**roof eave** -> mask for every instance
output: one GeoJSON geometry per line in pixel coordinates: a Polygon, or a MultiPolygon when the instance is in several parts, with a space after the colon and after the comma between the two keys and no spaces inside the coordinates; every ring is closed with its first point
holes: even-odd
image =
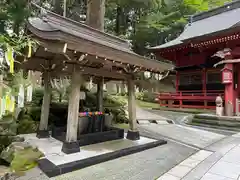
{"type": "MultiPolygon", "coordinates": [[[[78,39],[80,38],[72,35],[71,36],[73,37],[66,37],[67,35],[69,36],[70,35],[60,31],[51,32],[45,31],[41,31],[37,29],[30,25],[28,25],[28,27],[32,34],[33,34],[39,38],[42,39],[46,40],[50,40],[62,42],[62,44],[67,43],[72,44],[71,49],[74,50],[79,50],[86,53],[90,53],[85,51],[87,47],[84,47],[84,45],[79,45],[79,41],[84,41],[93,45],[95,47],[109,48],[109,52],[104,52],[102,51],[103,56],[109,59],[116,60],[116,59],[121,62],[126,63],[128,63],[134,65],[139,65],[155,72],[160,72],[168,70],[173,68],[175,66],[171,64],[150,59],[148,59],[132,52],[127,52],[108,46],[92,41],[85,39],[78,39]],[[109,53],[111,52],[116,52],[114,53],[109,53]],[[71,40],[74,39],[75,41],[71,40]]],[[[93,54],[98,52],[93,47],[91,51],[92,55],[93,54]]]]}

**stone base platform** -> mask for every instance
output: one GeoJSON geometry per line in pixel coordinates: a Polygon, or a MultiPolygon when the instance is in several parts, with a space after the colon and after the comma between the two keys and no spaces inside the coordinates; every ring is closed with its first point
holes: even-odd
{"type": "Polygon", "coordinates": [[[39,160],[39,166],[42,171],[49,177],[53,177],[80,169],[103,162],[107,161],[135,153],[159,146],[168,143],[163,140],[158,140],[142,137],[139,140],[133,141],[126,139],[126,133],[124,139],[109,141],[101,143],[84,146],[81,146],[80,152],[72,154],[66,154],[61,151],[62,147],[62,142],[55,139],[51,137],[44,139],[38,139],[35,134],[29,134],[25,135],[21,135],[25,138],[25,141],[29,142],[31,145],[36,146],[45,154],[45,157],[39,160]]]}
{"type": "Polygon", "coordinates": [[[240,117],[236,116],[220,116],[208,114],[195,114],[191,120],[190,118],[188,122],[185,122],[190,125],[193,125],[205,127],[218,129],[231,131],[235,131],[239,132],[240,130],[240,117]]]}

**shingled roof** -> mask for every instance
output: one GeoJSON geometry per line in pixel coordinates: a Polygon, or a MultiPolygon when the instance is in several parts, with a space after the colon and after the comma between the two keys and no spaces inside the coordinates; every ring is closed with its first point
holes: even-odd
{"type": "Polygon", "coordinates": [[[58,15],[49,11],[45,11],[40,17],[35,17],[29,18],[28,25],[28,30],[36,37],[40,39],[40,42],[44,40],[46,46],[50,44],[52,41],[56,41],[68,44],[68,48],[74,51],[82,52],[117,62],[146,68],[155,72],[160,72],[172,69],[173,65],[168,63],[163,62],[147,58],[139,55],[131,51],[129,42],[112,35],[103,32],[92,28],[86,25],[58,15]]]}
{"type": "Polygon", "coordinates": [[[217,8],[204,12],[194,15],[191,17],[189,22],[180,36],[173,40],[159,46],[149,48],[152,49],[159,49],[168,48],[183,44],[185,41],[189,41],[198,38],[227,30],[240,27],[240,1],[236,1],[227,4],[218,8],[217,8]]]}

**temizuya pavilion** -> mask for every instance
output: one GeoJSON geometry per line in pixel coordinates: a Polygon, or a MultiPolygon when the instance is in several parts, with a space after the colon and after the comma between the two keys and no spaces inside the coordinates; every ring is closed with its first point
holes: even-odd
{"type": "Polygon", "coordinates": [[[30,18],[28,22],[28,26],[29,34],[39,42],[39,46],[33,57],[24,63],[23,67],[28,70],[39,71],[43,73],[44,87],[44,93],[39,130],[37,134],[38,138],[44,138],[49,137],[48,126],[48,121],[50,102],[50,90],[49,81],[51,77],[55,77],[71,75],[71,90],[69,97],[68,113],[66,139],[61,150],[67,154],[72,153],[79,152],[79,146],[77,142],[77,133],[79,110],[80,86],[83,80],[93,76],[98,85],[98,110],[103,112],[103,86],[104,80],[119,80],[128,82],[128,94],[130,129],[126,137],[131,140],[136,140],[140,138],[137,127],[136,116],[136,110],[134,90],[134,74],[141,71],[150,71],[156,73],[160,73],[167,70],[172,69],[173,65],[163,62],[146,58],[142,56],[138,55],[131,51],[128,42],[119,38],[100,31],[83,24],[58,15],[51,12],[46,11],[38,17],[30,18]]]}

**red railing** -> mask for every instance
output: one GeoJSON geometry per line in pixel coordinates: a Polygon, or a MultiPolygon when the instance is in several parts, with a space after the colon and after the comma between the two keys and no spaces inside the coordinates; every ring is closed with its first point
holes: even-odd
{"type": "Polygon", "coordinates": [[[211,109],[215,108],[215,105],[208,105],[208,102],[215,102],[216,97],[220,95],[220,96],[224,97],[224,91],[218,90],[208,90],[207,92],[195,91],[181,91],[177,93],[158,93],[157,96],[158,97],[157,99],[159,102],[160,106],[177,107],[184,108],[200,108],[211,109]],[[193,102],[201,102],[205,105],[195,105],[190,103],[193,102]],[[168,104],[164,103],[164,101],[168,101],[168,104]]]}

